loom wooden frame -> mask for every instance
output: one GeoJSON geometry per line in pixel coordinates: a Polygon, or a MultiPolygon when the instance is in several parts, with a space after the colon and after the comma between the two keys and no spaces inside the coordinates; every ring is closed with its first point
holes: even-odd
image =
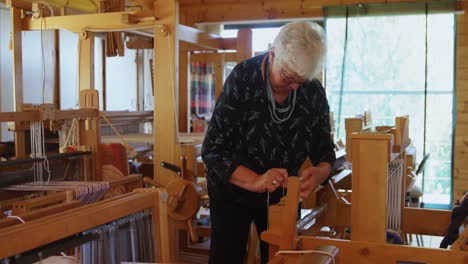
{"type": "MultiPolygon", "coordinates": [[[[387,169],[389,162],[399,157],[404,158],[405,152],[392,153],[392,150],[402,150],[406,149],[405,141],[396,141],[404,144],[397,146],[392,144],[393,135],[389,134],[373,135],[355,133],[351,135],[353,171],[352,176],[352,185],[353,193],[350,207],[350,218],[346,215],[349,211],[347,210],[341,212],[342,216],[336,217],[350,220],[351,231],[351,240],[343,240],[306,236],[297,236],[295,228],[295,213],[288,214],[284,213],[297,207],[298,193],[299,184],[290,181],[286,204],[283,208],[276,206],[270,208],[270,228],[261,235],[262,239],[270,244],[272,249],[270,253],[271,263],[300,263],[285,255],[274,256],[278,250],[294,250],[300,244],[300,250],[313,250],[320,246],[334,246],[338,248],[337,263],[353,263],[357,262],[367,264],[375,263],[392,264],[402,261],[421,263],[468,263],[468,251],[422,248],[386,244],[386,225],[387,169]],[[380,190],[374,193],[370,190],[380,190]],[[281,223],[288,222],[287,226],[281,223]]],[[[403,233],[434,235],[443,236],[450,222],[450,211],[407,208],[402,205],[401,228],[403,233]],[[427,223],[427,219],[432,219],[431,223],[427,223]],[[437,220],[437,225],[432,224],[437,220]]],[[[403,181],[403,190],[405,190],[404,179],[403,181]]],[[[340,223],[345,225],[350,223],[340,223]]]]}
{"type": "Polygon", "coordinates": [[[47,244],[110,222],[146,209],[152,209],[154,229],[154,235],[156,242],[157,262],[164,262],[169,260],[169,250],[167,242],[168,238],[167,228],[166,205],[167,193],[162,189],[140,189],[133,192],[91,204],[57,213],[27,222],[23,224],[0,229],[0,240],[9,242],[3,244],[0,250],[0,259],[18,254],[47,244]]]}

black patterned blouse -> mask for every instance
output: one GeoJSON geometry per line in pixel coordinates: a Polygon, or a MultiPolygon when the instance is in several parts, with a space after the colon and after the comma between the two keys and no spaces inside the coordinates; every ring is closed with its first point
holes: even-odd
{"type": "Polygon", "coordinates": [[[266,85],[262,77],[261,66],[262,60],[268,53],[257,56],[242,62],[235,67],[225,82],[222,93],[217,101],[204,141],[202,151],[203,160],[207,169],[207,176],[210,195],[222,194],[225,199],[244,200],[262,196],[240,188],[229,183],[229,179],[236,168],[242,165],[252,170],[258,174],[262,174],[271,168],[286,168],[289,175],[298,175],[298,171],[308,155],[315,166],[322,161],[328,162],[333,166],[335,159],[334,146],[330,135],[329,108],[324,88],[318,80],[307,81],[298,88],[296,98],[296,105],[290,119],[280,124],[273,122],[268,106],[269,102],[266,90],[266,85]]]}

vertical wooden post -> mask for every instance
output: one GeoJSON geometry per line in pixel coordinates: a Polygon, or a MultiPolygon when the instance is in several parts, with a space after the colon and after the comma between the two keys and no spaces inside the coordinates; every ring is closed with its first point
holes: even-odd
{"type": "Polygon", "coordinates": [[[225,62],[224,57],[224,53],[220,53],[216,56],[214,64],[215,78],[215,99],[217,100],[222,90],[224,82],[224,64],[225,62]]]}
{"type": "Polygon", "coordinates": [[[82,35],[79,40],[79,69],[78,67],[79,75],[79,90],[90,89],[95,89],[94,80],[95,82],[94,75],[95,71],[94,70],[94,34],[88,31],[86,38],[82,35]]]}
{"type": "Polygon", "coordinates": [[[105,44],[105,40],[103,39],[100,41],[102,42],[101,46],[102,52],[102,93],[102,101],[103,105],[102,110],[105,111],[107,110],[107,102],[106,104],[107,99],[107,95],[106,76],[106,59],[105,44]]]}
{"type": "MultiPolygon", "coordinates": [[[[178,143],[176,137],[176,124],[178,101],[176,97],[178,88],[178,80],[179,46],[177,34],[178,16],[178,1],[172,0],[163,0],[154,2],[155,17],[158,17],[163,27],[159,26],[155,27],[154,38],[154,85],[153,89],[154,93],[154,127],[153,131],[154,137],[154,178],[165,186],[178,175],[161,167],[160,165],[162,161],[178,165],[180,164],[180,154],[176,145],[178,143]]],[[[174,221],[169,221],[168,229],[169,237],[169,247],[171,260],[176,260],[176,230],[174,221]]]]}
{"type": "Polygon", "coordinates": [[[157,234],[158,242],[156,245],[157,249],[157,263],[163,263],[168,262],[171,260],[169,244],[168,224],[167,211],[167,201],[168,197],[167,192],[163,189],[158,189],[155,195],[153,210],[153,225],[155,229],[155,239],[157,234]]]}
{"type": "Polygon", "coordinates": [[[189,80],[190,76],[189,71],[189,52],[185,50],[184,51],[180,51],[179,56],[179,64],[180,68],[179,75],[179,106],[178,111],[179,117],[179,121],[178,123],[180,132],[189,132],[189,119],[190,121],[189,112],[190,97],[189,80]]]}
{"type": "Polygon", "coordinates": [[[352,240],[371,242],[385,243],[386,239],[387,219],[387,181],[390,147],[391,135],[378,135],[352,134],[351,141],[346,144],[352,144],[352,162],[353,166],[352,181],[353,194],[352,197],[351,220],[352,240]]]}
{"type": "Polygon", "coordinates": [[[240,62],[253,56],[252,37],[252,30],[250,29],[241,29],[238,31],[237,38],[237,61],[240,62]]]}
{"type": "MultiPolygon", "coordinates": [[[[23,82],[22,59],[22,42],[21,19],[21,11],[13,7],[11,7],[10,11],[12,23],[11,22],[12,41],[13,63],[13,80],[14,102],[14,107],[15,111],[22,111],[23,99],[23,82]]],[[[24,157],[26,156],[25,149],[25,131],[15,131],[14,135],[15,139],[15,154],[17,158],[24,157]]]]}
{"type": "Polygon", "coordinates": [[[54,50],[55,58],[55,69],[54,76],[53,103],[56,109],[60,109],[60,57],[60,49],[59,30],[54,30],[54,40],[55,52],[54,50]]]}
{"type": "Polygon", "coordinates": [[[296,227],[296,217],[298,210],[298,204],[300,188],[300,182],[299,177],[290,177],[288,180],[288,194],[286,197],[286,205],[283,209],[282,214],[282,219],[281,219],[283,227],[281,234],[281,240],[279,246],[279,250],[290,250],[296,248],[296,242],[295,240],[297,232],[296,227]]]}
{"type": "Polygon", "coordinates": [[[142,49],[137,49],[136,52],[136,102],[135,111],[140,111],[144,108],[143,104],[144,100],[143,101],[144,93],[144,50],[142,49]]]}
{"type": "MultiPolygon", "coordinates": [[[[79,40],[79,89],[80,90],[79,103],[80,108],[90,108],[99,109],[99,99],[97,98],[98,94],[95,89],[94,76],[95,73],[94,68],[94,34],[88,31],[87,36],[82,35],[79,40]]],[[[87,146],[87,148],[93,152],[92,161],[92,167],[93,169],[91,179],[96,180],[101,180],[101,169],[99,148],[100,140],[100,133],[99,118],[95,118],[93,119],[79,121],[79,144],[87,146]]]]}
{"type": "Polygon", "coordinates": [[[346,157],[348,161],[352,161],[352,148],[351,137],[352,133],[361,131],[363,128],[363,119],[361,118],[346,118],[345,121],[345,125],[346,143],[345,148],[346,146],[346,157]]]}
{"type": "Polygon", "coordinates": [[[164,0],[162,1],[157,1],[154,9],[156,13],[155,16],[161,18],[164,26],[155,28],[154,49],[154,82],[155,86],[154,88],[154,133],[155,157],[154,176],[157,181],[165,185],[175,178],[176,174],[158,165],[163,161],[175,164],[179,164],[179,154],[176,148],[176,127],[175,122],[177,107],[176,99],[177,89],[179,53],[178,48],[177,32],[176,32],[178,21],[178,5],[176,1],[172,0],[164,0]]]}

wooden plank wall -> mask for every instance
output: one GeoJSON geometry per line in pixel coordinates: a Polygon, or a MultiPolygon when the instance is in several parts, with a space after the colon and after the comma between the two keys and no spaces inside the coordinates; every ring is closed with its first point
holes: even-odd
{"type": "Polygon", "coordinates": [[[460,200],[464,193],[468,191],[468,6],[465,2],[465,7],[464,14],[457,15],[457,27],[456,60],[456,106],[457,118],[456,118],[454,158],[453,172],[454,178],[453,187],[454,197],[454,201],[460,200]]]}

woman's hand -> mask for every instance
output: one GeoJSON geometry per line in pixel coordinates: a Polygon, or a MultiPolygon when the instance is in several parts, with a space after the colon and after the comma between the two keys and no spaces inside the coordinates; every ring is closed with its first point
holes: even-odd
{"type": "Polygon", "coordinates": [[[322,163],[316,167],[312,166],[304,170],[300,173],[301,184],[300,189],[300,197],[305,198],[309,196],[311,192],[315,191],[320,184],[325,181],[328,176],[331,172],[331,166],[327,163],[322,163]]]}
{"type": "Polygon", "coordinates": [[[262,175],[256,178],[255,182],[254,183],[254,190],[257,192],[266,192],[264,191],[272,192],[276,190],[280,186],[284,188],[287,188],[288,173],[286,169],[280,168],[274,168],[270,169],[262,175]]]}

